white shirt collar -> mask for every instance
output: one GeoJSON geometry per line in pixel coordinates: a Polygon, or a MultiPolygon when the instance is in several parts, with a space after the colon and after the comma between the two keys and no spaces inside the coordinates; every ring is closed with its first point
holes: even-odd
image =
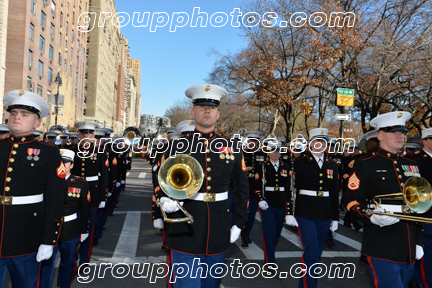
{"type": "Polygon", "coordinates": [[[67,181],[71,174],[71,173],[65,177],[65,181],[67,181]]]}
{"type": "Polygon", "coordinates": [[[425,150],[423,150],[428,156],[432,158],[432,153],[429,152],[425,150]]]}
{"type": "Polygon", "coordinates": [[[323,160],[320,162],[323,163],[324,163],[324,155],[320,156],[322,157],[317,157],[316,155],[312,153],[312,154],[315,159],[317,163],[319,163],[319,159],[323,160]]]}

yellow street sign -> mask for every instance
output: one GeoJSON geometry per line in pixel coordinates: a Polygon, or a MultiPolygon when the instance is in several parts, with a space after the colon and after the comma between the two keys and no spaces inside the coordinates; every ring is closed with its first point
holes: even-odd
{"type": "Polygon", "coordinates": [[[337,106],[354,106],[354,90],[352,89],[337,88],[337,106]]]}

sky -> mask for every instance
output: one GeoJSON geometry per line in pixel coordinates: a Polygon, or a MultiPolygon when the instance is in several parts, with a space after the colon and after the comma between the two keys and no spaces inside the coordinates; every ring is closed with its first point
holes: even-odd
{"type": "Polygon", "coordinates": [[[246,42],[239,35],[240,29],[232,26],[230,13],[236,8],[240,8],[242,1],[236,0],[184,0],[180,1],[166,0],[151,1],[147,0],[115,0],[117,12],[127,12],[130,17],[130,22],[121,28],[121,32],[128,40],[131,48],[130,57],[140,60],[141,68],[141,84],[142,101],[141,114],[148,114],[162,117],[167,109],[178,100],[186,99],[184,92],[190,86],[204,83],[216,60],[216,55],[209,55],[213,49],[223,54],[230,52],[235,52],[246,46],[246,42]],[[199,7],[199,11],[208,13],[208,22],[206,27],[200,27],[199,22],[197,27],[191,27],[192,18],[194,7],[199,7]],[[147,27],[134,27],[132,19],[135,12],[140,12],[141,18],[145,12],[149,12],[149,19],[147,27]],[[213,27],[210,22],[210,17],[215,25],[217,18],[211,17],[216,12],[225,12],[228,16],[228,23],[221,27],[213,27]],[[157,12],[164,12],[168,14],[166,27],[156,27],[156,20],[161,14],[153,14],[157,12]],[[190,19],[185,26],[175,28],[176,21],[181,24],[181,19],[174,12],[185,12],[190,19]]]}

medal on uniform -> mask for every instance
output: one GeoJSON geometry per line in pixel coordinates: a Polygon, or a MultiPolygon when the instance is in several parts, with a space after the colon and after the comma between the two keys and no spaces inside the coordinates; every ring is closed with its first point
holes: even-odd
{"type": "Polygon", "coordinates": [[[32,155],[34,154],[34,150],[36,149],[30,148],[27,149],[28,157],[27,155],[27,160],[31,160],[33,159],[32,155]]]}
{"type": "Polygon", "coordinates": [[[420,176],[420,175],[419,171],[418,166],[408,165],[401,165],[401,166],[404,171],[404,175],[408,177],[411,176],[420,176]]]}
{"type": "Polygon", "coordinates": [[[333,179],[333,170],[331,169],[327,169],[327,177],[331,179],[333,179]]]}
{"type": "Polygon", "coordinates": [[[38,161],[39,159],[38,155],[40,154],[40,149],[34,149],[33,155],[34,153],[35,156],[33,158],[34,161],[38,161]]]}
{"type": "Polygon", "coordinates": [[[72,196],[72,192],[68,192],[68,196],[71,197],[72,196]]]}
{"type": "Polygon", "coordinates": [[[235,158],[233,154],[231,154],[231,160],[234,160],[235,158]]]}
{"type": "Polygon", "coordinates": [[[33,157],[29,155],[28,157],[27,155],[27,160],[32,160],[33,158],[33,157]]]}
{"type": "Polygon", "coordinates": [[[221,153],[219,155],[220,159],[225,159],[225,154],[221,153]]]}

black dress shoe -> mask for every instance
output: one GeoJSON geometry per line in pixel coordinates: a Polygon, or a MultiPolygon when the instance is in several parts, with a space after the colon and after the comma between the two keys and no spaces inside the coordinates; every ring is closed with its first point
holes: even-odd
{"type": "Polygon", "coordinates": [[[109,216],[113,216],[113,213],[109,214],[107,215],[109,216]]]}
{"type": "Polygon", "coordinates": [[[248,241],[242,240],[242,242],[241,246],[244,247],[248,247],[249,243],[248,245],[248,241]]]}
{"type": "Polygon", "coordinates": [[[326,244],[329,248],[331,248],[335,247],[335,244],[333,240],[328,240],[327,239],[326,244]]]}
{"type": "Polygon", "coordinates": [[[358,231],[363,228],[363,226],[359,224],[355,225],[354,226],[355,230],[358,231]]]}
{"type": "Polygon", "coordinates": [[[98,238],[93,238],[93,246],[92,244],[93,247],[98,245],[98,238]]]}
{"type": "Polygon", "coordinates": [[[352,227],[350,223],[343,222],[345,223],[343,225],[346,227],[351,228],[352,227]]]}
{"type": "Polygon", "coordinates": [[[161,248],[162,250],[166,250],[166,245],[164,243],[161,248]]]}
{"type": "Polygon", "coordinates": [[[252,242],[251,238],[249,238],[248,241],[249,244],[253,243],[252,242]]]}
{"type": "Polygon", "coordinates": [[[360,259],[361,261],[367,263],[368,265],[368,261],[366,256],[362,255],[361,254],[360,259]]]}
{"type": "Polygon", "coordinates": [[[416,283],[414,283],[410,282],[408,286],[408,288],[422,288],[422,286],[420,284],[416,283]]]}

